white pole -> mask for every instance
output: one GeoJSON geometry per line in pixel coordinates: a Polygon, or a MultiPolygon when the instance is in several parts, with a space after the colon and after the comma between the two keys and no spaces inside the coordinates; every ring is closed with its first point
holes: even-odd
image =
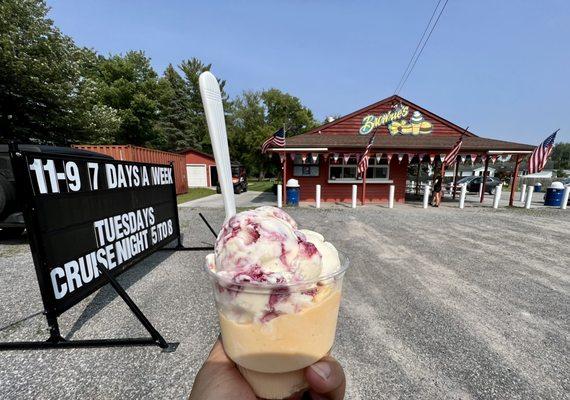
{"type": "Polygon", "coordinates": [[[394,206],[394,205],[395,185],[390,185],[389,190],[389,208],[393,208],[394,206]]]}
{"type": "Polygon", "coordinates": [[[496,209],[498,208],[502,192],[502,184],[499,184],[495,189],[495,194],[493,204],[493,208],[496,209]]]}
{"type": "Polygon", "coordinates": [[[428,207],[430,191],[430,188],[429,184],[425,184],[424,187],[424,193],[423,204],[423,208],[426,209],[428,207]]]}
{"type": "Polygon", "coordinates": [[[319,184],[317,185],[316,186],[316,208],[320,208],[321,204],[321,185],[319,184]]]}
{"type": "Polygon", "coordinates": [[[357,190],[357,185],[352,185],[352,208],[356,208],[357,190]]]}
{"type": "Polygon", "coordinates": [[[527,185],[526,184],[522,184],[521,189],[520,202],[524,203],[525,199],[527,185]]]}
{"type": "Polygon", "coordinates": [[[468,185],[464,184],[462,185],[461,186],[461,190],[459,207],[461,209],[465,208],[464,207],[467,190],[467,186],[468,185]]]}
{"type": "Polygon", "coordinates": [[[483,182],[481,182],[479,186],[478,196],[480,199],[481,195],[483,188],[483,182]]]}
{"type": "Polygon", "coordinates": [[[278,208],[282,208],[282,194],[283,196],[282,186],[283,185],[279,184],[277,186],[277,204],[278,208]]]}
{"type": "Polygon", "coordinates": [[[566,186],[564,190],[562,201],[560,208],[565,210],[567,208],[567,204],[569,199],[570,191],[570,186],[566,186]]]}
{"type": "Polygon", "coordinates": [[[528,191],[526,195],[525,207],[526,209],[530,209],[531,207],[532,198],[534,189],[534,185],[533,187],[532,185],[528,187],[528,191]]]}

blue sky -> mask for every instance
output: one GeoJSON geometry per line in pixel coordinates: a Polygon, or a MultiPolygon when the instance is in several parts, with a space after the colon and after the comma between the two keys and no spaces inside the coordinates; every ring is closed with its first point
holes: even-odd
{"type": "MultiPolygon", "coordinates": [[[[213,64],[213,73],[228,81],[227,90],[231,97],[244,91],[275,87],[297,96],[321,120],[328,115],[349,113],[392,94],[437,1],[220,1],[48,0],[54,22],[80,45],[91,47],[103,54],[144,50],[159,73],[170,63],[177,64],[184,59],[196,57],[213,64]]],[[[557,141],[570,141],[570,2],[565,0],[532,1],[450,0],[441,19],[405,87],[401,92],[402,96],[462,126],[469,125],[471,130],[480,136],[536,144],[557,128],[561,129],[557,141]]]]}

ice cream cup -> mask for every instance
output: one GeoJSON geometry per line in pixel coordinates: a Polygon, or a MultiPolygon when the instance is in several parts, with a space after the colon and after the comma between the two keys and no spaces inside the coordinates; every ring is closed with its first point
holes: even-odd
{"type": "Polygon", "coordinates": [[[213,284],[215,301],[218,313],[223,344],[226,353],[237,365],[241,373],[251,386],[258,397],[266,399],[284,399],[307,388],[307,384],[304,377],[304,369],[319,360],[330,352],[334,341],[340,303],[343,278],[349,264],[348,258],[339,252],[341,264],[338,270],[328,275],[309,281],[282,284],[256,283],[247,282],[237,283],[222,278],[206,266],[207,272],[213,284]]]}

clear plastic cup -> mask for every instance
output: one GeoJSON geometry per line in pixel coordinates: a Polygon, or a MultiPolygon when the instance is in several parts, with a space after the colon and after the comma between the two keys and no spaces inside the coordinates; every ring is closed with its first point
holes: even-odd
{"type": "Polygon", "coordinates": [[[222,278],[205,266],[213,285],[215,300],[219,318],[222,340],[226,353],[235,363],[258,397],[269,399],[283,399],[306,388],[303,370],[329,353],[333,345],[334,341],[340,303],[343,277],[349,265],[348,258],[339,252],[341,264],[339,270],[315,280],[292,284],[278,284],[245,282],[237,284],[222,278]]]}

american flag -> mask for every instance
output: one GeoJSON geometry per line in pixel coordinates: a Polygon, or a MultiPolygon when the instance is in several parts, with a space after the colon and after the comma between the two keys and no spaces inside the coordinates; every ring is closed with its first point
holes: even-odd
{"type": "Polygon", "coordinates": [[[463,136],[461,136],[455,144],[453,148],[451,150],[445,157],[443,161],[443,165],[442,167],[444,168],[456,162],[458,154],[460,150],[462,143],[463,136]]]}
{"type": "Polygon", "coordinates": [[[270,146],[279,147],[284,147],[285,145],[285,129],[281,128],[278,130],[269,138],[262,144],[261,149],[262,153],[264,154],[270,146]]]}
{"type": "Polygon", "coordinates": [[[357,169],[360,174],[364,176],[366,171],[368,167],[369,159],[369,153],[375,138],[375,134],[376,133],[372,134],[363,154],[362,153],[361,159],[358,164],[357,169]]]}
{"type": "Polygon", "coordinates": [[[529,174],[540,172],[543,170],[551,153],[553,149],[556,135],[559,130],[557,130],[552,134],[534,150],[530,157],[528,162],[528,166],[529,174]]]}

